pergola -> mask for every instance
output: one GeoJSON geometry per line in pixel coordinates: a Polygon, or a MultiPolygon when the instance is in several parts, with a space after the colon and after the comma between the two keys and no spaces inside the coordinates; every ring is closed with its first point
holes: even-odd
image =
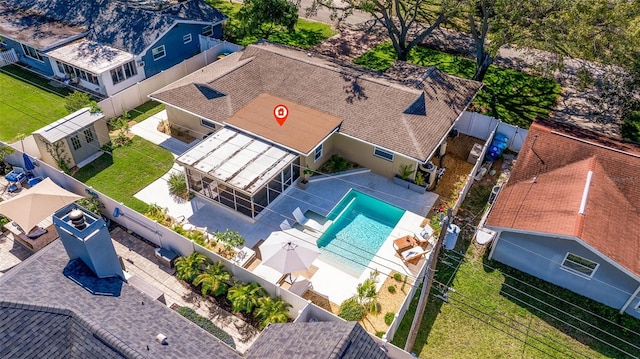
{"type": "Polygon", "coordinates": [[[299,156],[270,143],[229,128],[224,128],[205,139],[197,145],[179,157],[176,161],[185,167],[190,190],[211,200],[231,208],[250,217],[254,218],[299,177],[298,168],[300,164],[299,156]]]}

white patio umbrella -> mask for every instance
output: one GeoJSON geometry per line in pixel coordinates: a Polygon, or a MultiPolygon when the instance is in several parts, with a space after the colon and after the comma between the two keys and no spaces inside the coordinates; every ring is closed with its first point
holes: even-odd
{"type": "Polygon", "coordinates": [[[68,191],[56,185],[50,178],[47,178],[29,189],[25,189],[22,193],[6,201],[0,202],[0,213],[9,218],[19,225],[25,232],[28,232],[41,221],[63,207],[83,197],[68,191]]]}
{"type": "Polygon", "coordinates": [[[320,251],[316,244],[316,238],[296,229],[286,229],[288,230],[272,232],[268,238],[259,246],[263,264],[275,269],[284,274],[290,273],[295,271],[308,269],[316,258],[320,255],[320,251]]]}

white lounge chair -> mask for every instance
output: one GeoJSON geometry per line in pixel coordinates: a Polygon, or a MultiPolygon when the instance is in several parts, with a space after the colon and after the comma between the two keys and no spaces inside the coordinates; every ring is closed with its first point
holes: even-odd
{"type": "Polygon", "coordinates": [[[283,231],[288,229],[292,229],[292,227],[290,223],[289,223],[287,219],[285,219],[280,223],[280,227],[283,231]]]}
{"type": "Polygon", "coordinates": [[[414,264],[414,265],[418,263],[419,261],[423,256],[431,251],[431,249],[426,250],[420,247],[421,246],[416,246],[416,247],[406,250],[400,254],[402,259],[405,263],[414,264]]]}
{"type": "Polygon", "coordinates": [[[321,224],[314,220],[310,219],[305,216],[304,215],[299,207],[298,207],[293,211],[293,215],[296,221],[300,224],[306,228],[308,228],[315,231],[321,231],[322,227],[323,227],[321,224]]]}
{"type": "Polygon", "coordinates": [[[429,243],[433,243],[435,242],[435,238],[433,238],[434,230],[427,224],[419,233],[415,233],[414,235],[417,240],[419,244],[424,245],[429,243]]]}

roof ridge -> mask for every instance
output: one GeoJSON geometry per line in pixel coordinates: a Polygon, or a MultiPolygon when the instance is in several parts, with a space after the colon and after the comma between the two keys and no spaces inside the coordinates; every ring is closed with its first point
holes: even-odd
{"type": "Polygon", "coordinates": [[[552,134],[561,136],[570,139],[586,144],[594,146],[619,153],[625,155],[627,155],[638,158],[640,159],[640,153],[638,154],[626,151],[609,146],[599,143],[574,136],[561,132],[555,130],[551,130],[550,133],[552,134]]]}

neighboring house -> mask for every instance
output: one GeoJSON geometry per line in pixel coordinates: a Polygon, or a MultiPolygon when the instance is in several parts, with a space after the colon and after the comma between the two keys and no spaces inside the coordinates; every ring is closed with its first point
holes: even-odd
{"type": "Polygon", "coordinates": [[[132,285],[142,281],[134,276],[126,283],[116,277],[98,279],[83,261],[77,259],[70,261],[61,241],[55,241],[0,277],[0,334],[0,358],[191,358],[250,359],[286,357],[297,358],[382,358],[387,357],[374,340],[355,322],[348,323],[341,321],[331,322],[297,323],[268,326],[246,354],[242,355],[213,336],[132,285]],[[156,339],[159,334],[166,336],[166,346],[156,339]]]}
{"type": "Polygon", "coordinates": [[[617,309],[640,319],[640,150],[640,146],[622,143],[599,134],[559,124],[537,122],[532,125],[509,179],[500,192],[489,214],[485,226],[499,232],[490,253],[490,258],[617,309]]]}
{"type": "Polygon", "coordinates": [[[67,168],[80,167],[98,157],[103,153],[101,147],[110,141],[106,120],[102,112],[91,113],[89,108],[83,108],[55,122],[33,132],[33,136],[43,161],[52,166],[60,168],[58,160],[65,160],[67,168]]]}
{"type": "Polygon", "coordinates": [[[449,76],[433,68],[416,68],[415,80],[400,83],[386,76],[274,44],[262,43],[252,45],[189,75],[148,96],[166,105],[169,122],[202,137],[212,134],[176,160],[185,167],[190,188],[198,194],[254,218],[281,193],[299,178],[304,168],[317,169],[334,153],[388,177],[393,177],[403,165],[409,165],[415,172],[418,166],[431,158],[482,85],[477,82],[449,76]],[[280,104],[286,105],[289,113],[282,127],[274,119],[274,108],[280,104]]]}
{"type": "Polygon", "coordinates": [[[221,39],[222,35],[222,23],[228,18],[202,0],[179,1],[175,0],[147,1],[143,0],[126,1],[118,0],[91,1],[49,0],[0,0],[0,40],[9,48],[13,48],[19,55],[20,62],[46,75],[59,77],[99,94],[111,95],[177,64],[205,49],[210,37],[221,39]]]}

